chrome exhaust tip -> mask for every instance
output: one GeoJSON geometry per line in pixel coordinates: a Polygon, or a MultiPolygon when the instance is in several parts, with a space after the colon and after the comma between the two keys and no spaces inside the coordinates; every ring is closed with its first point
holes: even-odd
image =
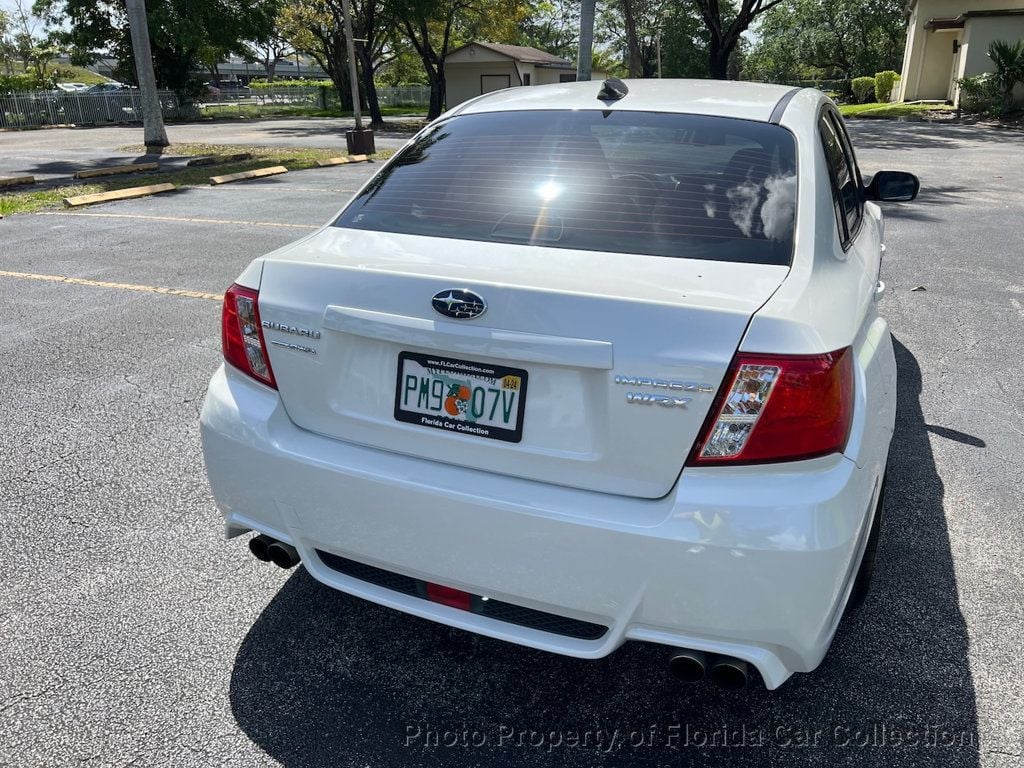
{"type": "Polygon", "coordinates": [[[749,678],[749,666],[747,662],[738,659],[726,657],[719,657],[712,665],[710,671],[710,679],[720,687],[727,690],[738,691],[743,689],[747,686],[749,678]]]}
{"type": "Polygon", "coordinates": [[[707,665],[707,658],[705,652],[693,650],[683,650],[675,653],[670,657],[668,664],[670,673],[680,680],[687,683],[695,683],[701,681],[705,676],[707,665]]]}

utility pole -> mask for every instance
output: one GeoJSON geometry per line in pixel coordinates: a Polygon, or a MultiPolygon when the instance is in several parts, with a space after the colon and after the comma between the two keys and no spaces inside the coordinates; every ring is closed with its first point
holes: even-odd
{"type": "Polygon", "coordinates": [[[581,9],[578,58],[577,63],[577,81],[587,81],[591,80],[593,40],[596,0],[582,0],[581,9]]]}
{"type": "Polygon", "coordinates": [[[139,88],[144,128],[144,141],[147,153],[160,154],[169,143],[163,122],[161,106],[157,91],[152,59],[145,0],[127,0],[126,4],[139,88]]]}
{"type": "Polygon", "coordinates": [[[356,65],[355,42],[352,26],[350,0],[342,0],[344,19],[344,28],[346,43],[348,51],[348,65],[355,123],[355,129],[346,132],[347,147],[350,154],[373,154],[375,150],[373,130],[364,128],[362,122],[357,69],[356,65]]]}

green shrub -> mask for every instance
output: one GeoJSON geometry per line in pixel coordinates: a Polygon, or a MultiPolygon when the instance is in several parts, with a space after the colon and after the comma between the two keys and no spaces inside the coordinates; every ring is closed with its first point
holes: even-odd
{"type": "Polygon", "coordinates": [[[885,103],[889,103],[893,88],[896,82],[899,78],[899,74],[894,71],[889,70],[881,72],[875,74],[875,78],[874,93],[876,102],[885,103]]]}
{"type": "Polygon", "coordinates": [[[957,81],[960,89],[959,104],[963,111],[972,114],[986,114],[996,116],[1001,112],[1002,96],[997,79],[990,74],[986,73],[966,78],[962,78],[957,81]]]}
{"type": "Polygon", "coordinates": [[[249,84],[252,89],[266,89],[278,87],[329,87],[333,88],[333,83],[329,80],[306,80],[284,79],[275,79],[272,83],[268,83],[261,79],[257,80],[253,79],[249,84]]]}
{"type": "Polygon", "coordinates": [[[5,93],[9,92],[26,91],[47,90],[55,88],[56,75],[52,72],[40,77],[34,71],[29,73],[5,75],[0,73],[0,92],[5,93]]]}
{"type": "Polygon", "coordinates": [[[875,78],[867,76],[853,78],[851,82],[851,88],[853,92],[855,103],[868,103],[874,98],[875,90],[875,78]]]}
{"type": "Polygon", "coordinates": [[[997,86],[1001,96],[1002,112],[1007,113],[1011,111],[1014,99],[1013,92],[1017,85],[1024,82],[1024,39],[1012,44],[1002,40],[996,40],[990,44],[987,54],[992,61],[994,66],[993,81],[997,86]]]}

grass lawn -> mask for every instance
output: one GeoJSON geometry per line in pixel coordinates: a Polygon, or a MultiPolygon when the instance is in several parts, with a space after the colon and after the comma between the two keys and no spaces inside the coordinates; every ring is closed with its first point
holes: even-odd
{"type": "MultiPolygon", "coordinates": [[[[176,187],[207,186],[211,176],[227,174],[273,165],[283,165],[291,171],[315,167],[316,161],[338,156],[338,149],[316,148],[274,148],[239,145],[213,145],[197,143],[172,144],[166,149],[166,154],[191,156],[226,155],[248,152],[254,156],[249,160],[210,166],[196,167],[150,174],[134,174],[107,178],[93,182],[52,188],[7,192],[0,195],[0,216],[63,207],[63,198],[74,195],[88,194],[159,183],[173,183],[176,187]]],[[[125,152],[145,153],[141,144],[119,148],[125,152]]],[[[393,154],[389,149],[374,154],[374,159],[381,160],[393,154]]]]}
{"type": "Polygon", "coordinates": [[[61,73],[60,82],[78,82],[90,85],[108,82],[108,79],[100,75],[82,67],[75,66],[51,62],[51,67],[59,69],[61,73]]]}
{"type": "Polygon", "coordinates": [[[946,113],[954,111],[954,107],[948,105],[938,104],[891,103],[867,103],[863,104],[846,104],[840,106],[840,112],[845,117],[886,118],[892,118],[912,116],[926,116],[930,113],[946,113]]]}

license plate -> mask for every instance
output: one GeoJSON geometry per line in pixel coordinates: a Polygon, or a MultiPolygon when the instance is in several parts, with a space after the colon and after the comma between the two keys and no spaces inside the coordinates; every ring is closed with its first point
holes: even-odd
{"type": "Polygon", "coordinates": [[[394,416],[397,420],[457,433],[513,442],[521,442],[524,410],[528,376],[526,370],[402,351],[399,355],[394,416]]]}

